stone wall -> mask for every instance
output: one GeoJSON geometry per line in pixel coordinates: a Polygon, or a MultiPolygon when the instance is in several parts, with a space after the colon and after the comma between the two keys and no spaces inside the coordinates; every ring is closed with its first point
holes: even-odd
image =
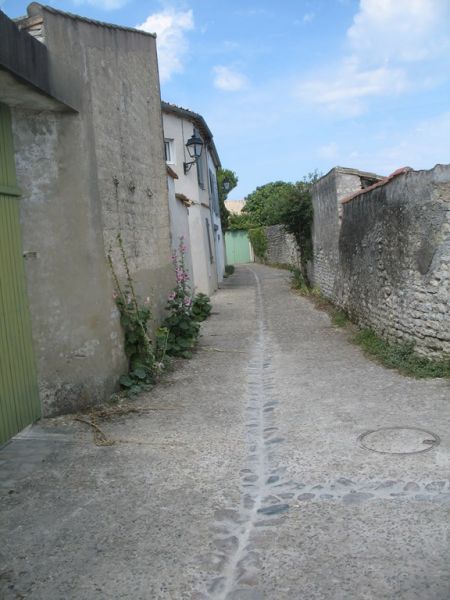
{"type": "Polygon", "coordinates": [[[300,256],[294,236],[286,232],[283,225],[275,225],[273,226],[265,227],[265,231],[268,243],[266,255],[266,262],[270,264],[279,264],[295,266],[299,266],[300,262],[300,256]]]}
{"type": "Polygon", "coordinates": [[[450,165],[439,165],[429,171],[401,170],[386,181],[342,201],[342,221],[339,227],[338,187],[335,183],[339,173],[318,182],[313,192],[314,210],[314,283],[324,294],[346,310],[355,321],[364,326],[370,326],[388,340],[414,343],[418,352],[436,358],[450,356],[450,165]]]}
{"type": "Polygon", "coordinates": [[[21,216],[29,301],[40,389],[44,415],[73,410],[104,400],[117,388],[118,378],[126,369],[119,315],[113,299],[114,286],[107,259],[110,248],[119,277],[124,280],[125,271],[116,238],[121,231],[130,269],[141,298],[150,297],[156,319],[162,315],[167,295],[174,283],[171,255],[168,200],[155,39],[151,35],[96,23],[33,4],[33,20],[41,14],[49,60],[50,86],[60,98],[71,97],[78,112],[47,111],[16,107],[13,111],[13,130],[18,183],[22,191],[21,216]]]}
{"type": "Polygon", "coordinates": [[[321,289],[327,297],[333,297],[335,279],[339,269],[339,235],[342,216],[342,208],[341,201],[347,196],[362,189],[367,185],[383,179],[375,174],[340,167],[336,167],[318,181],[313,188],[314,219],[313,230],[313,272],[312,279],[315,286],[321,289]]]}

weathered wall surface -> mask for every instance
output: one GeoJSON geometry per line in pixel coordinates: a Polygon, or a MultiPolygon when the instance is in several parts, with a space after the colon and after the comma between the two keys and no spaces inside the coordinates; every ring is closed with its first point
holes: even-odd
{"type": "Polygon", "coordinates": [[[106,256],[111,246],[117,273],[123,280],[124,270],[116,240],[120,231],[138,293],[143,297],[151,296],[156,318],[162,316],[167,295],[174,283],[171,256],[168,201],[155,44],[154,37],[73,18],[53,10],[37,8],[43,13],[45,37],[50,63],[49,77],[52,89],[77,98],[78,113],[39,112],[17,108],[12,112],[18,182],[22,190],[21,209],[24,248],[27,258],[27,281],[43,411],[46,415],[71,410],[106,399],[115,388],[120,374],[126,369],[119,315],[112,297],[114,288],[106,256]]]}
{"type": "Polygon", "coordinates": [[[80,124],[80,119],[76,116],[17,109],[13,111],[13,123],[17,176],[22,193],[20,204],[28,293],[43,415],[73,410],[102,400],[114,389],[118,375],[126,369],[121,332],[116,308],[112,298],[113,287],[106,263],[102,232],[101,208],[96,190],[95,172],[90,173],[91,165],[95,164],[88,142],[89,134],[80,124]]]}
{"type": "Polygon", "coordinates": [[[347,196],[361,189],[364,184],[379,180],[381,178],[373,174],[340,167],[336,167],[318,181],[313,188],[314,219],[313,230],[313,262],[312,279],[315,286],[321,289],[326,296],[332,297],[335,281],[339,268],[339,250],[338,246],[342,209],[341,200],[347,196]]]}
{"type": "Polygon", "coordinates": [[[410,171],[402,173],[383,185],[359,195],[343,203],[342,224],[337,228],[338,212],[331,182],[323,182],[326,195],[320,187],[315,194],[315,259],[322,248],[331,248],[330,255],[332,260],[314,266],[315,284],[330,298],[345,309],[359,324],[372,327],[385,338],[414,344],[418,352],[434,357],[450,356],[450,166],[439,165],[429,171],[410,171]]]}
{"type": "Polygon", "coordinates": [[[278,264],[289,265],[298,267],[300,263],[300,256],[294,236],[286,232],[283,225],[273,225],[275,226],[264,227],[268,243],[266,255],[266,261],[270,264],[278,264]]]}
{"type": "Polygon", "coordinates": [[[92,122],[98,192],[101,204],[105,249],[112,248],[114,263],[120,274],[124,275],[115,236],[120,230],[138,292],[143,297],[151,295],[156,319],[162,316],[168,288],[172,281],[169,215],[160,103],[160,95],[155,41],[153,37],[142,33],[100,26],[94,23],[80,22],[52,12],[45,12],[46,42],[51,54],[58,54],[58,64],[71,63],[84,87],[82,114],[92,122]]]}

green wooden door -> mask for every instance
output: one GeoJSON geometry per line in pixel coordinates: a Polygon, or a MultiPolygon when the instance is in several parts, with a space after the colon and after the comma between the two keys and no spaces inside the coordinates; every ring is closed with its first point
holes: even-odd
{"type": "Polygon", "coordinates": [[[225,235],[226,254],[227,258],[227,264],[233,265],[251,262],[250,247],[247,231],[237,231],[227,231],[225,235]]]}
{"type": "Polygon", "coordinates": [[[40,406],[29,316],[28,309],[21,241],[21,234],[19,216],[19,191],[16,184],[10,113],[8,108],[0,103],[0,445],[40,416],[40,406]]]}

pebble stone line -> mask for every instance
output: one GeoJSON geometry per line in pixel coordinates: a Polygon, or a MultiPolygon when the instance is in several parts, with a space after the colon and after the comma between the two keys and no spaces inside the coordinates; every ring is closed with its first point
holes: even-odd
{"type": "Polygon", "coordinates": [[[216,550],[212,558],[212,567],[218,575],[211,580],[208,589],[208,597],[217,600],[230,600],[234,598],[260,598],[257,588],[261,559],[256,546],[252,540],[252,534],[258,530],[277,526],[289,510],[293,510],[311,502],[337,502],[347,505],[356,505],[377,499],[428,501],[450,503],[450,481],[444,480],[422,482],[371,478],[355,481],[345,477],[313,483],[302,483],[284,480],[285,468],[277,464],[276,446],[284,441],[276,424],[276,407],[278,403],[272,368],[272,357],[268,340],[268,330],[264,315],[261,285],[258,275],[248,266],[256,281],[255,295],[256,307],[257,333],[247,370],[246,439],[246,455],[245,464],[241,471],[241,501],[238,509],[222,509],[215,511],[214,544],[216,550]]]}
{"type": "Polygon", "coordinates": [[[257,582],[260,558],[251,538],[255,528],[276,525],[279,517],[289,509],[289,505],[281,498],[272,494],[273,489],[286,485],[281,479],[282,471],[277,468],[275,462],[276,446],[284,440],[279,434],[275,419],[275,409],[278,402],[275,397],[275,386],[271,369],[272,357],[267,343],[268,331],[264,316],[261,285],[258,275],[248,266],[256,281],[255,294],[257,333],[247,368],[247,404],[245,410],[246,442],[246,463],[240,472],[241,480],[241,502],[238,510],[221,510],[216,512],[216,534],[215,545],[217,549],[216,562],[220,575],[211,582],[208,591],[213,598],[224,600],[235,594],[253,589],[257,582]]]}

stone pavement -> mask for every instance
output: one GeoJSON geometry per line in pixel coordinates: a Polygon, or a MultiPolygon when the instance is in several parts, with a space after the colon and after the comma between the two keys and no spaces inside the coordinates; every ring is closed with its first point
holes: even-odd
{"type": "Polygon", "coordinates": [[[214,298],[214,315],[204,324],[200,350],[135,405],[143,411],[100,423],[116,445],[97,447],[87,426],[67,418],[48,421],[28,429],[0,452],[1,543],[0,548],[0,597],[5,599],[74,600],[204,600],[208,599],[327,600],[448,600],[450,596],[450,390],[447,380],[416,381],[372,363],[308,301],[290,292],[286,272],[257,265],[240,266],[214,298]]]}

